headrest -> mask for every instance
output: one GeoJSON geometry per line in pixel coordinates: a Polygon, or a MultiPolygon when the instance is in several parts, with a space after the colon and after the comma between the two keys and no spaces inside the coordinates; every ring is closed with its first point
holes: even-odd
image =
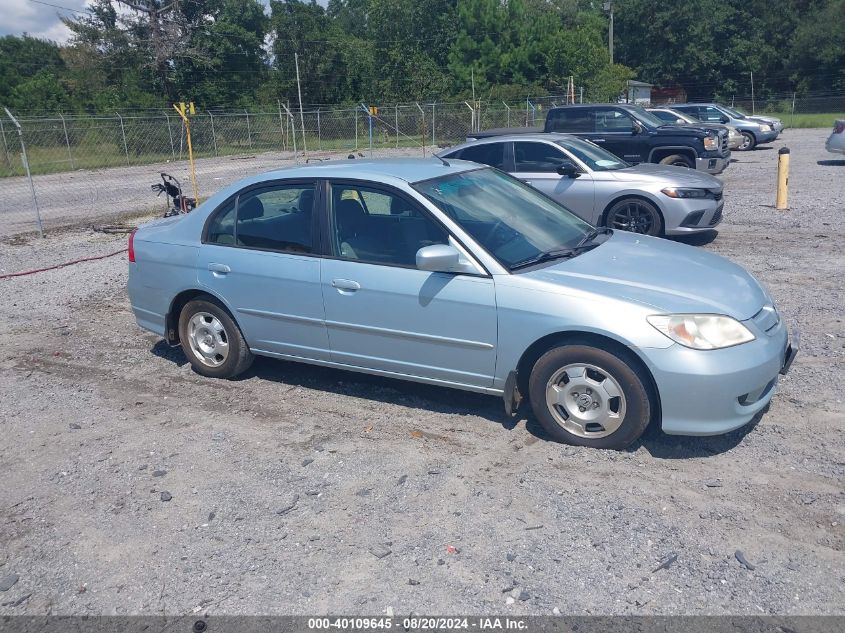
{"type": "Polygon", "coordinates": [[[360,202],[354,199],[344,199],[339,201],[337,206],[336,215],[338,222],[345,225],[350,225],[365,218],[366,214],[360,202]]]}
{"type": "Polygon", "coordinates": [[[305,213],[311,213],[314,205],[315,193],[313,189],[304,189],[299,196],[297,205],[300,212],[305,213]]]}
{"type": "Polygon", "coordinates": [[[412,215],[413,212],[411,206],[404,199],[397,197],[392,197],[390,205],[390,215],[412,215]]]}
{"type": "Polygon", "coordinates": [[[237,215],[239,221],[255,219],[264,216],[264,209],[263,204],[258,197],[253,196],[245,201],[239,200],[237,215]]]}

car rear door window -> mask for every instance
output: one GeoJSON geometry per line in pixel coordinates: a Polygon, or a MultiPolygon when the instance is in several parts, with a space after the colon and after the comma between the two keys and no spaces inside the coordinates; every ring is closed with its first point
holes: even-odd
{"type": "Polygon", "coordinates": [[[613,109],[600,109],[595,111],[595,132],[603,133],[612,132],[631,132],[633,124],[632,119],[626,114],[619,110],[613,109]]]}
{"type": "Polygon", "coordinates": [[[560,149],[552,145],[536,142],[516,142],[514,146],[515,158],[515,172],[534,172],[555,173],[557,169],[566,158],[560,149]]]}
{"type": "Polygon", "coordinates": [[[546,131],[553,132],[590,133],[594,131],[592,112],[585,108],[575,108],[573,109],[565,109],[553,110],[549,113],[546,125],[546,131]]]}
{"type": "Polygon", "coordinates": [[[504,169],[505,159],[505,143],[486,143],[465,148],[460,154],[460,159],[479,163],[495,167],[500,169],[504,169]]]}
{"type": "Polygon", "coordinates": [[[265,189],[242,193],[237,200],[235,231],[234,239],[237,245],[243,247],[294,253],[312,253],[314,249],[314,242],[312,234],[312,222],[315,191],[313,184],[276,185],[265,189]]]}
{"type": "Polygon", "coordinates": [[[417,251],[424,246],[448,243],[448,234],[443,228],[408,199],[396,193],[357,185],[337,184],[331,186],[329,222],[333,256],[345,259],[378,264],[415,267],[417,251]]]}

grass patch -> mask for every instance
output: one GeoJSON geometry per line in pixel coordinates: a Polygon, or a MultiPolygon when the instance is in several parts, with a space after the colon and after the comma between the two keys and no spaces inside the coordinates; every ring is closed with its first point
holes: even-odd
{"type": "Polygon", "coordinates": [[[761,112],[762,115],[776,117],[781,119],[787,128],[832,128],[835,119],[845,119],[845,112],[831,113],[811,113],[813,114],[782,112],[761,112]]]}

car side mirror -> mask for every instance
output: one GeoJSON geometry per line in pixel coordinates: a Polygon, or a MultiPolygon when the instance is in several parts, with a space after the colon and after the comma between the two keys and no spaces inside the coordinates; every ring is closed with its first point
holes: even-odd
{"type": "Polygon", "coordinates": [[[720,122],[724,124],[729,122],[731,120],[726,116],[722,115],[720,118],[720,122]]]}
{"type": "Polygon", "coordinates": [[[559,175],[569,178],[576,178],[580,176],[580,172],[577,166],[572,162],[568,160],[563,160],[556,170],[559,175]]]}
{"type": "Polygon", "coordinates": [[[675,123],[678,124],[684,124],[685,122],[685,120],[680,118],[678,118],[675,123]]]}
{"type": "Polygon", "coordinates": [[[632,126],[632,135],[637,135],[642,133],[643,132],[643,128],[641,124],[637,121],[633,121],[632,126]]]}
{"type": "Polygon", "coordinates": [[[460,268],[460,252],[453,246],[445,244],[435,244],[420,248],[416,254],[416,265],[419,270],[434,272],[458,272],[460,268]]]}

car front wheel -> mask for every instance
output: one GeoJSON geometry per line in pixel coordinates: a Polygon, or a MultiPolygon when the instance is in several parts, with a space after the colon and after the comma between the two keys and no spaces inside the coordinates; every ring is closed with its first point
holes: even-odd
{"type": "Polygon", "coordinates": [[[694,164],[691,159],[683,155],[671,155],[666,157],[659,161],[661,165],[677,166],[682,167],[693,168],[694,164]]]}
{"type": "Polygon", "coordinates": [[[748,132],[741,132],[743,139],[739,147],[738,146],[738,151],[748,151],[753,150],[756,145],[756,138],[752,133],[748,132]]]}
{"type": "Polygon", "coordinates": [[[663,228],[662,216],[655,205],[640,198],[627,198],[614,203],[607,213],[605,225],[610,228],[655,236],[662,236],[663,228]]]}
{"type": "Polygon", "coordinates": [[[179,320],[179,332],[182,349],[196,372],[207,377],[222,378],[232,378],[246,370],[252,364],[253,356],[237,325],[225,309],[210,297],[202,297],[188,302],[182,310],[179,320]]]}
{"type": "Polygon", "coordinates": [[[608,449],[623,449],[639,438],[649,423],[653,408],[646,382],[633,360],[604,349],[587,345],[575,344],[556,347],[548,351],[536,363],[529,378],[529,396],[532,410],[543,427],[555,440],[580,446],[608,449]]]}

